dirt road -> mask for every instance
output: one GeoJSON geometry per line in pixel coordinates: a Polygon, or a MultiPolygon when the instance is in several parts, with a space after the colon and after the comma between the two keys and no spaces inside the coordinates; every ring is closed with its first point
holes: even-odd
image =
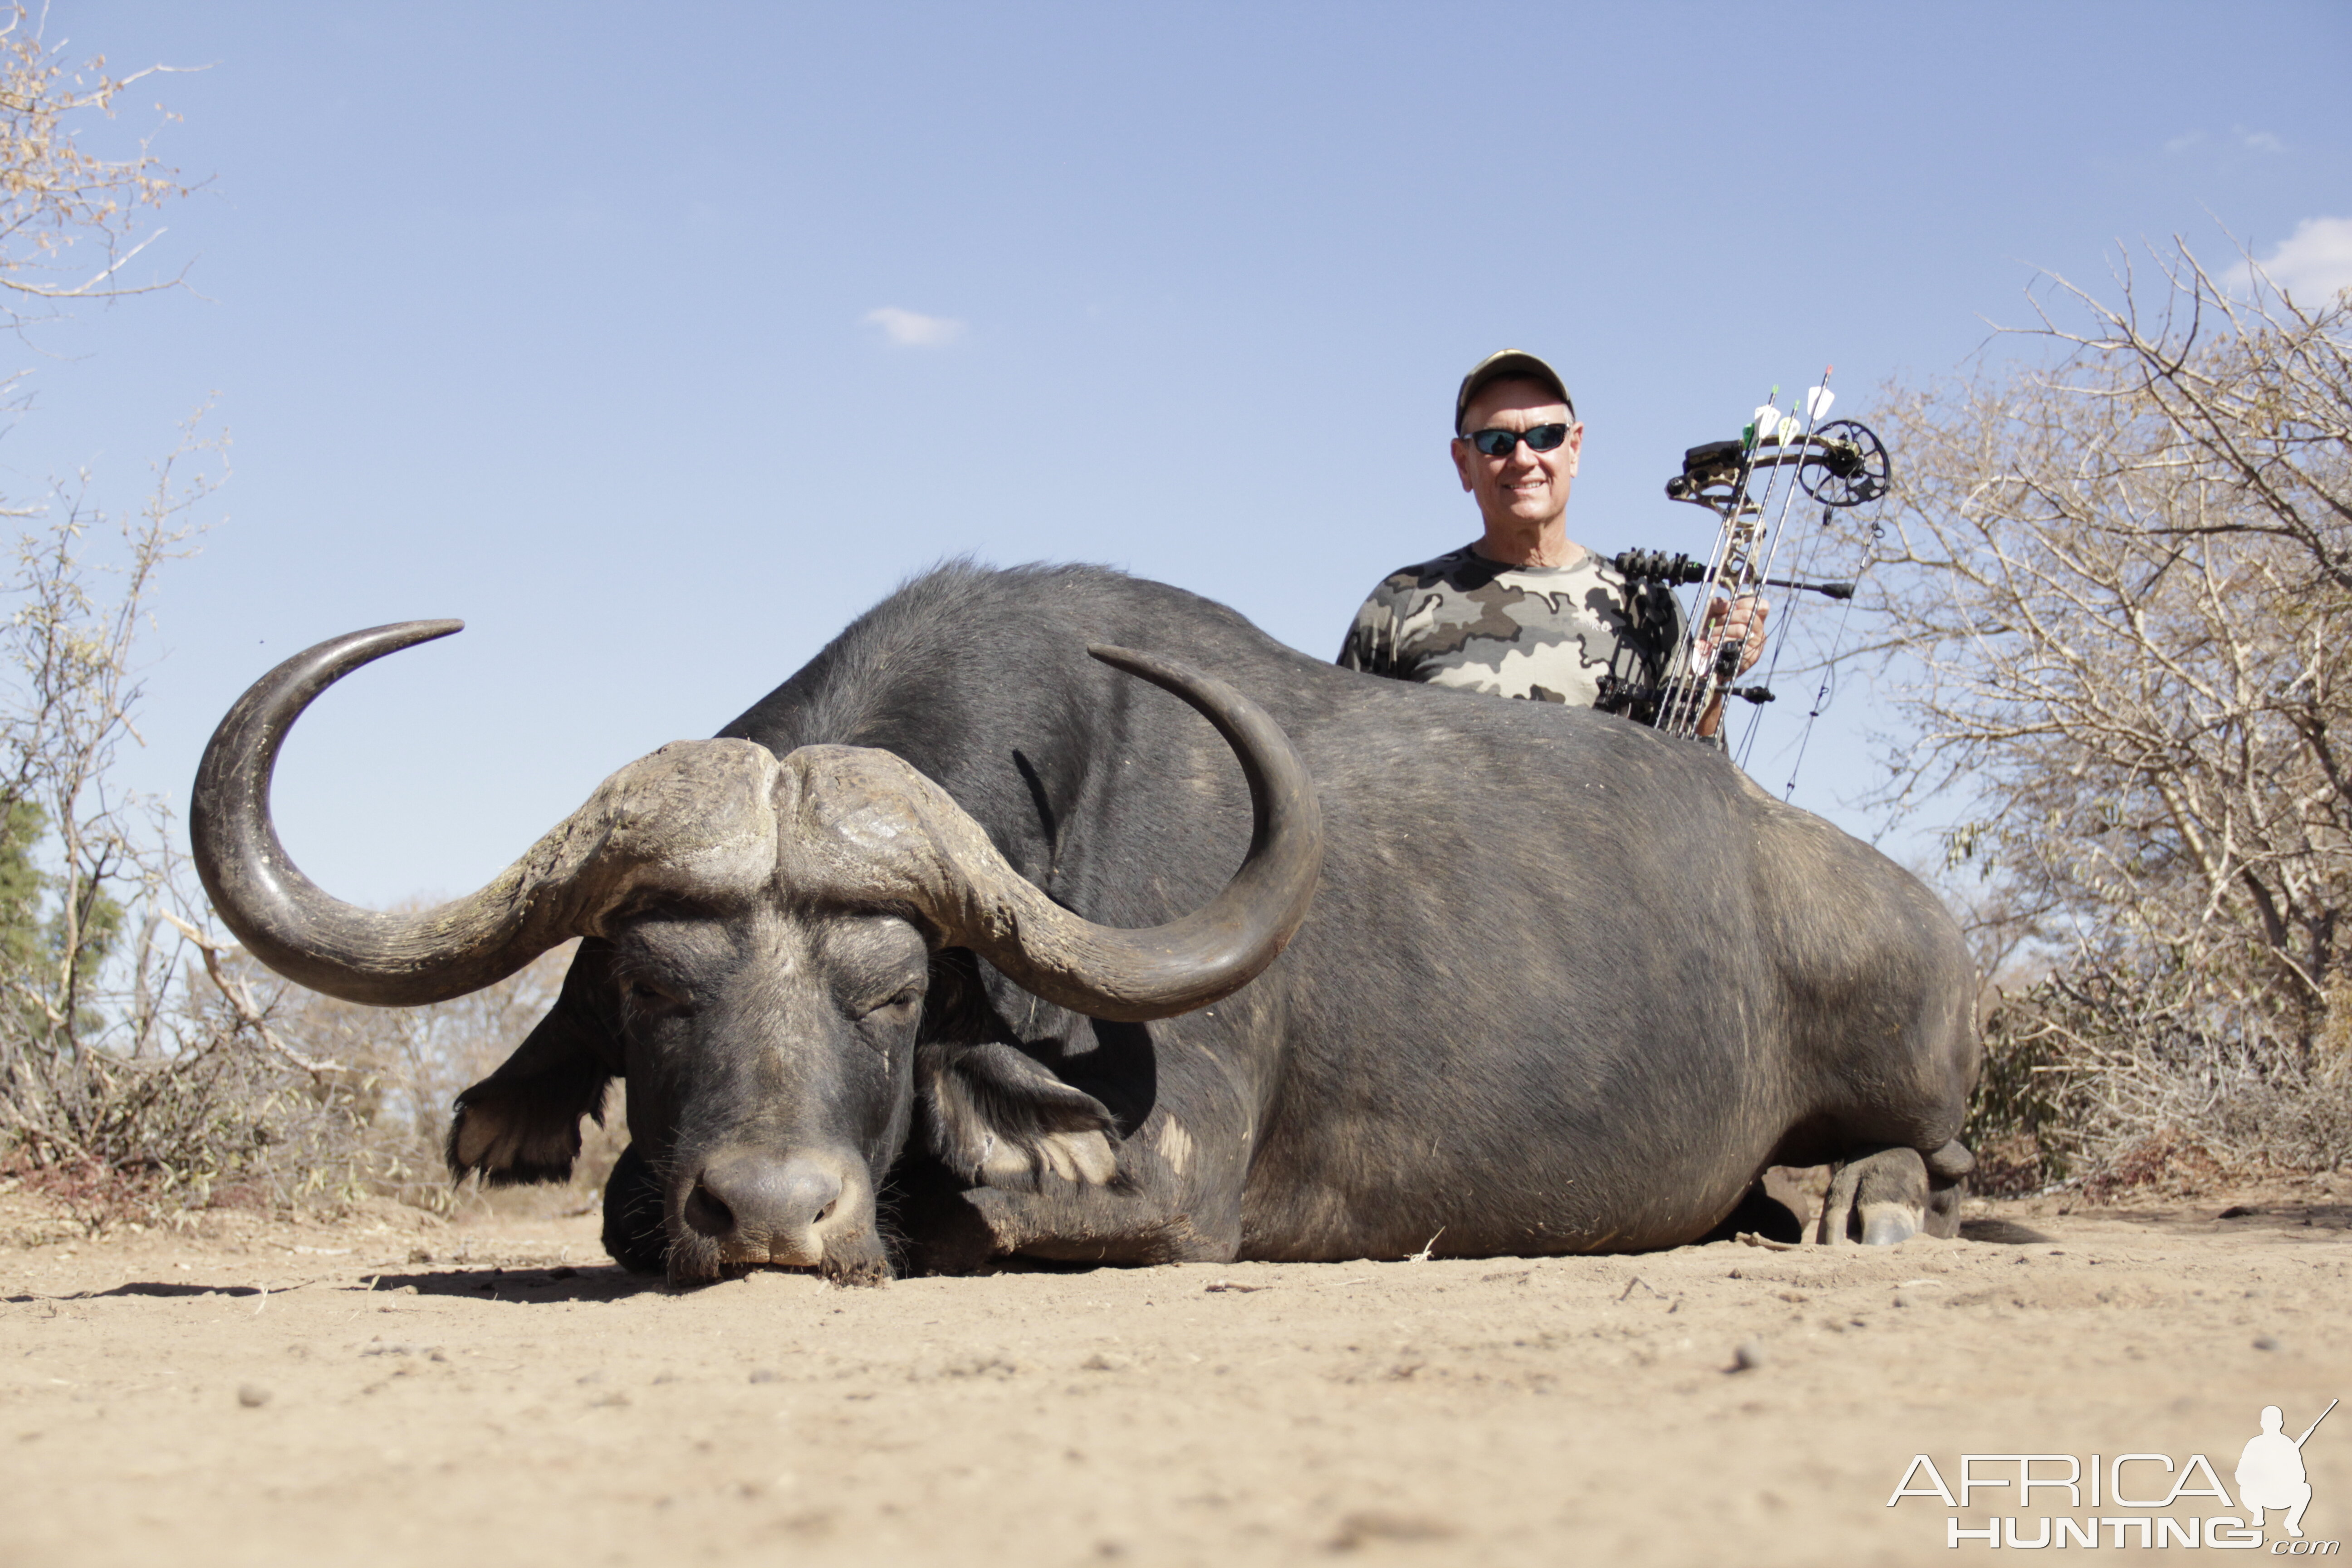
{"type": "MultiPolygon", "coordinates": [[[[1965,1511],[1927,1494],[1886,1503],[1919,1452],[1953,1486],[1960,1454],[2160,1455],[2175,1468],[2203,1453],[2224,1490],[2263,1405],[2282,1406],[2290,1436],[2352,1384],[2352,1207],[2305,1200],[2220,1220],[2221,1202],[2164,1214],[2003,1209],[2052,1237],[2027,1247],[1918,1240],[1885,1251],[1717,1245],[1644,1257],[1014,1273],[845,1290],[779,1272],[677,1295],[605,1265],[590,1218],[414,1228],[415,1221],[301,1228],[252,1221],[215,1240],[150,1235],[0,1250],[0,1563],[1287,1563],[1355,1558],[1419,1563],[1859,1563],[1954,1561],[1946,1531],[2013,1515],[2028,1542],[2043,1516],[2143,1518],[2114,1497],[2075,1506],[2062,1489],[1978,1491],[1965,1511]]],[[[2352,1419],[2340,1413],[2307,1442],[2309,1541],[2352,1538],[2352,1419]]],[[[2137,1501],[2180,1478],[2135,1459],[2122,1483],[2137,1501]]],[[[2221,1503],[2189,1489],[2160,1518],[2211,1517],[2221,1503]]]]}

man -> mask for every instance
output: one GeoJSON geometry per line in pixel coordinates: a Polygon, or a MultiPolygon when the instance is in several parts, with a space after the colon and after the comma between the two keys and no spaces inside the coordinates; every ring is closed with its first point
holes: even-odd
{"type": "MultiPolygon", "coordinates": [[[[1452,457],[1464,489],[1477,500],[1485,531],[1475,542],[1384,578],[1359,611],[1338,661],[1345,668],[1495,695],[1619,709],[1658,689],[1685,628],[1679,603],[1661,584],[1634,587],[1610,563],[1567,538],[1564,515],[1578,467],[1583,430],[1561,378],[1546,362],[1522,351],[1506,350],[1483,359],[1464,379],[1457,393],[1452,457]]],[[[1727,606],[1718,598],[1708,611],[1708,639],[1744,638],[1743,671],[1761,657],[1766,605],[1752,599],[1727,606]]],[[[1720,699],[1699,718],[1698,733],[1712,737],[1720,722],[1720,699]]]]}
{"type": "Polygon", "coordinates": [[[2319,1424],[2315,1421],[2298,1440],[2284,1436],[2282,1407],[2268,1405],[2260,1413],[2261,1432],[2245,1445],[2234,1477],[2240,1487],[2240,1503],[2247,1510],[2249,1529],[2263,1530],[2265,1510],[2286,1510],[2284,1524],[2290,1537],[2303,1538],[2300,1521],[2313,1495],[2300,1450],[2319,1424]]]}

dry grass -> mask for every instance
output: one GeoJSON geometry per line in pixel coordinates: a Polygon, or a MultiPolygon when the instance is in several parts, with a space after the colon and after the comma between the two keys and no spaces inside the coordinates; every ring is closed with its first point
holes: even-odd
{"type": "Polygon", "coordinates": [[[1986,1022],[1986,1064],[1964,1136],[1979,1157],[1971,1187],[1988,1195],[2016,1195],[2065,1182],[2098,1202],[2145,1191],[2181,1196],[2230,1184],[2307,1176],[2343,1169],[2352,1152],[2352,1079],[2340,1051],[2298,1040],[2281,1020],[2163,1007],[2161,992],[2056,975],[2000,999],[1986,1022]]]}

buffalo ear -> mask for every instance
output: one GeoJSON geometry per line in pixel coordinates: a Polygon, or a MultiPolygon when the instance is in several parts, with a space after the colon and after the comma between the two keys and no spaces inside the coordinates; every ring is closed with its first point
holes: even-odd
{"type": "Polygon", "coordinates": [[[585,942],[575,956],[556,1003],[505,1063],[489,1077],[465,1090],[456,1100],[446,1155],[455,1179],[477,1171],[491,1185],[567,1180],[582,1147],[582,1120],[592,1116],[602,1125],[604,1095],[620,1065],[617,1022],[612,1014],[608,952],[600,942],[585,942]]]}
{"type": "Polygon", "coordinates": [[[932,1150],[950,1169],[967,1181],[1004,1188],[1033,1190],[1042,1175],[1099,1184],[1117,1174],[1116,1119],[1099,1100],[1073,1087],[1023,1052],[1000,1041],[966,1045],[929,1044],[920,1049],[919,1067],[932,1150]]]}

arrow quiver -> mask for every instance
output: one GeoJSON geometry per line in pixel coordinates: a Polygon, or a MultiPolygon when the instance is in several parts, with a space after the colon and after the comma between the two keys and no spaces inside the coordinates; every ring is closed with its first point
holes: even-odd
{"type": "Polygon", "coordinates": [[[1800,412],[1762,405],[1739,438],[1705,443],[1685,450],[1682,472],[1665,483],[1669,499],[1709,508],[1722,524],[1707,560],[1654,551],[1628,551],[1614,558],[1619,570],[1635,584],[1704,584],[1666,676],[1656,691],[1604,690],[1602,706],[1643,720],[1670,733],[1695,738],[1707,713],[1728,696],[1757,705],[1775,700],[1768,684],[1738,686],[1743,647],[1708,633],[1710,606],[1756,597],[1769,585],[1851,602],[1856,584],[1851,580],[1818,581],[1771,574],[1795,499],[1801,493],[1829,512],[1876,500],[1892,488],[1892,459],[1875,433],[1854,420],[1820,421],[1833,399],[1824,385],[1810,389],[1800,412]]]}

